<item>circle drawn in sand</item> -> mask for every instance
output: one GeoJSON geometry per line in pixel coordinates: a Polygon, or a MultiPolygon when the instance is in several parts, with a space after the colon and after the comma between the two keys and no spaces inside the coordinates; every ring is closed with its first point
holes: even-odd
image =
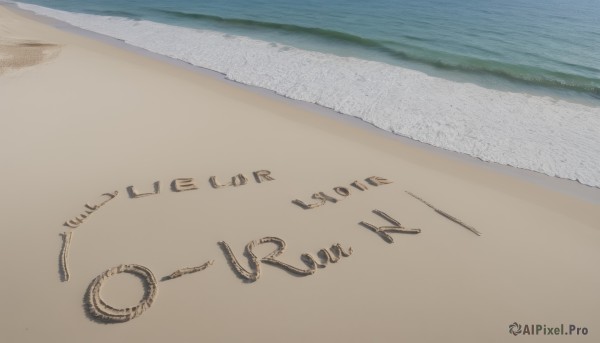
{"type": "Polygon", "coordinates": [[[109,269],[94,279],[88,288],[87,301],[89,314],[98,319],[107,322],[126,322],[140,315],[151,306],[158,293],[158,288],[156,280],[152,272],[147,268],[140,265],[131,264],[129,265],[120,265],[109,269]],[[129,273],[139,277],[144,281],[145,293],[138,305],[122,309],[113,307],[106,303],[102,298],[100,293],[103,283],[111,277],[121,273],[129,273]]]}

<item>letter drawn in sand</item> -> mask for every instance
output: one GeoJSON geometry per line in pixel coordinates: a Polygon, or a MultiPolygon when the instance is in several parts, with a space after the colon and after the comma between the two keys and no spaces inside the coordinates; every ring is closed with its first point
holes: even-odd
{"type": "Polygon", "coordinates": [[[84,205],[86,209],[85,213],[81,213],[78,217],[77,215],[74,219],[67,220],[63,225],[68,227],[74,229],[83,223],[83,221],[96,211],[118,195],[118,191],[114,191],[113,193],[105,193],[101,195],[109,198],[97,205],[90,205],[87,203],[84,205]]]}
{"type": "Polygon", "coordinates": [[[209,178],[209,182],[213,188],[217,189],[223,187],[229,186],[231,184],[222,184],[217,180],[216,176],[212,176],[209,178]]]}
{"type": "Polygon", "coordinates": [[[245,175],[241,174],[239,174],[237,175],[232,177],[232,180],[230,184],[235,187],[240,186],[247,184],[248,180],[245,175]]]}
{"type": "Polygon", "coordinates": [[[184,275],[198,272],[203,270],[214,264],[214,260],[211,260],[199,266],[195,267],[183,268],[176,271],[169,275],[162,278],[162,281],[172,280],[173,279],[180,277],[184,275]]]}
{"type": "Polygon", "coordinates": [[[108,197],[108,199],[107,199],[98,205],[98,207],[102,207],[103,206],[108,202],[115,198],[118,194],[119,193],[116,189],[113,193],[105,193],[101,195],[104,196],[108,197]]]}
{"type": "Polygon", "coordinates": [[[81,218],[77,217],[75,217],[75,219],[68,220],[63,224],[71,228],[77,228],[83,221],[81,218]]]}
{"type": "Polygon", "coordinates": [[[306,253],[301,255],[301,257],[305,262],[308,265],[312,268],[325,268],[327,263],[336,263],[343,257],[349,257],[353,252],[352,246],[351,248],[350,246],[346,252],[342,247],[341,244],[338,243],[331,246],[330,250],[322,249],[317,252],[317,256],[321,256],[322,260],[320,264],[312,255],[306,253]]]}
{"type": "Polygon", "coordinates": [[[172,183],[172,187],[173,191],[178,192],[193,190],[199,189],[195,183],[193,178],[177,178],[179,179],[174,179],[172,183]]]}
{"type": "Polygon", "coordinates": [[[293,274],[301,276],[311,275],[315,272],[316,268],[313,266],[309,267],[309,269],[303,269],[295,267],[291,265],[278,260],[277,257],[283,254],[287,246],[285,241],[279,238],[275,237],[265,237],[260,240],[258,244],[271,243],[277,244],[277,249],[261,259],[261,263],[262,262],[276,266],[293,274]]]}
{"type": "Polygon", "coordinates": [[[87,290],[86,299],[87,310],[90,315],[101,321],[110,323],[125,322],[130,320],[140,315],[146,310],[150,308],[156,297],[158,292],[157,282],[153,274],[148,268],[138,265],[133,264],[129,265],[120,265],[109,269],[94,279],[87,290]],[[143,280],[145,291],[142,299],[139,304],[133,307],[120,309],[108,305],[101,297],[101,288],[104,282],[111,277],[121,273],[129,273],[139,277],[143,280]]]}
{"type": "Polygon", "coordinates": [[[358,181],[355,181],[351,183],[351,187],[352,186],[360,190],[360,191],[364,191],[368,189],[368,187],[362,183],[358,181]]]}
{"type": "Polygon", "coordinates": [[[128,187],[127,190],[129,194],[130,198],[137,198],[149,196],[157,194],[161,193],[160,192],[160,181],[157,181],[153,183],[153,192],[141,193],[138,192],[133,185],[128,187]]]}
{"type": "Polygon", "coordinates": [[[337,203],[338,201],[337,199],[328,195],[323,192],[319,192],[312,195],[312,198],[319,200],[320,200],[324,203],[323,204],[328,201],[333,203],[337,203]]]}
{"type": "Polygon", "coordinates": [[[295,204],[305,209],[310,209],[322,206],[323,205],[328,201],[333,203],[337,203],[338,201],[337,199],[328,195],[327,196],[324,192],[320,192],[318,193],[314,193],[312,196],[313,199],[318,200],[320,202],[307,204],[300,200],[296,199],[291,202],[295,204]]]}
{"type": "Polygon", "coordinates": [[[371,211],[394,225],[391,226],[385,226],[377,227],[369,223],[362,221],[358,223],[370,229],[379,235],[383,239],[390,244],[394,242],[393,238],[387,232],[394,233],[398,233],[417,234],[422,231],[419,229],[408,229],[403,227],[399,222],[388,215],[384,212],[376,209],[371,211]]]}
{"type": "Polygon", "coordinates": [[[70,230],[61,234],[63,241],[62,247],[59,258],[60,264],[60,270],[62,281],[65,282],[69,280],[68,259],[69,251],[72,235],[72,231],[70,230]]]}
{"type": "Polygon", "coordinates": [[[245,249],[248,259],[251,270],[253,269],[254,271],[249,271],[242,266],[236,257],[229,245],[224,241],[220,241],[219,244],[223,250],[227,259],[230,263],[233,268],[240,277],[248,281],[253,282],[259,279],[261,270],[260,263],[257,258],[252,251],[252,249],[257,242],[253,241],[247,244],[245,249]]]}
{"type": "Polygon", "coordinates": [[[378,186],[392,183],[392,181],[386,179],[381,177],[375,176],[373,176],[366,179],[365,180],[369,183],[374,186],[378,186]]]}
{"type": "Polygon", "coordinates": [[[260,183],[264,181],[271,181],[275,180],[271,175],[270,177],[271,172],[267,170],[261,170],[253,172],[254,177],[257,183],[260,183]]]}
{"type": "Polygon", "coordinates": [[[308,204],[298,199],[296,199],[291,202],[299,206],[304,209],[310,209],[315,208],[321,206],[325,204],[325,203],[324,199],[317,203],[310,203],[308,204]]]}
{"type": "Polygon", "coordinates": [[[345,187],[335,187],[334,190],[336,193],[344,197],[346,197],[350,195],[351,194],[349,189],[345,187]]]}
{"type": "Polygon", "coordinates": [[[481,237],[481,233],[471,226],[470,226],[449,214],[443,211],[438,209],[426,201],[421,198],[410,192],[406,191],[406,193],[423,203],[427,206],[434,210],[435,212],[449,220],[467,229],[475,234],[481,237]]]}

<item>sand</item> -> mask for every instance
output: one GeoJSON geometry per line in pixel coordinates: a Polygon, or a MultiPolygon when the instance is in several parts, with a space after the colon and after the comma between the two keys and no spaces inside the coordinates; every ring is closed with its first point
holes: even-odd
{"type": "Polygon", "coordinates": [[[308,342],[504,342],[513,339],[508,327],[513,323],[586,328],[587,335],[552,337],[530,335],[527,341],[597,341],[600,328],[600,271],[600,190],[581,187],[583,196],[493,168],[401,140],[210,75],[55,27],[13,9],[0,6],[0,145],[2,188],[1,246],[2,262],[0,341],[5,342],[165,342],[308,342]]]}

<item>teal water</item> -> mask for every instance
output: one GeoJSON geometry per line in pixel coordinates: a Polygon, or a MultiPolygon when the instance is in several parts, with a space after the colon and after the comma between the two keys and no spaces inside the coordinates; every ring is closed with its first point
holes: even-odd
{"type": "Polygon", "coordinates": [[[344,0],[295,1],[287,0],[229,0],[225,1],[165,0],[124,1],[108,0],[29,0],[25,2],[68,11],[148,20],[180,26],[207,29],[286,44],[305,49],[384,62],[453,77],[511,88],[511,84],[522,84],[555,91],[565,91],[600,98],[600,0],[378,0],[366,1],[344,0]]]}

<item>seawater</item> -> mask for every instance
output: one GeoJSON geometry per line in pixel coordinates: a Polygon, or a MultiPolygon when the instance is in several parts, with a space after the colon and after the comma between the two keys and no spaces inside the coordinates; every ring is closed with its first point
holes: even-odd
{"type": "Polygon", "coordinates": [[[386,130],[443,148],[468,154],[485,160],[537,171],[600,187],[600,2],[595,0],[395,0],[356,1],[352,0],[291,1],[287,0],[269,1],[261,0],[196,1],[35,0],[18,6],[80,27],[121,39],[130,44],[222,73],[232,80],[269,89],[287,97],[312,102],[364,120],[386,130]]]}

